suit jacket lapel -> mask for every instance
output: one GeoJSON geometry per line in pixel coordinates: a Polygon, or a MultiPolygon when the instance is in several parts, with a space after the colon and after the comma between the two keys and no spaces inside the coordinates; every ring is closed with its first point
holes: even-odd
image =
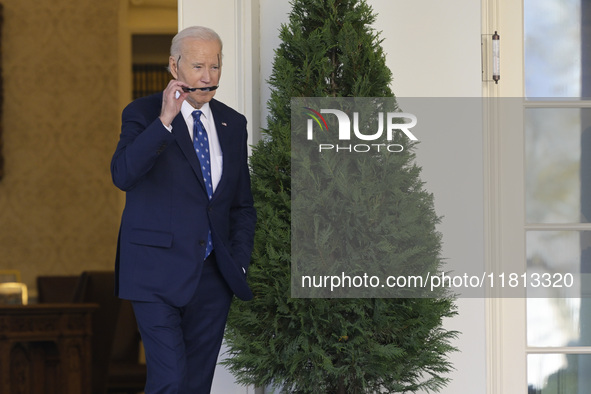
{"type": "Polygon", "coordinates": [[[191,140],[186,123],[181,112],[175,118],[172,123],[173,130],[172,131],[180,148],[193,169],[199,182],[203,188],[203,190],[206,190],[199,160],[194,150],[193,143],[191,140]]]}
{"type": "Polygon", "coordinates": [[[224,113],[219,110],[216,99],[212,99],[210,102],[210,107],[214,120],[218,139],[222,153],[222,173],[220,181],[215,190],[213,198],[222,191],[225,184],[225,179],[227,179],[227,171],[231,170],[227,166],[227,161],[223,156],[230,150],[226,148],[231,144],[230,134],[228,131],[228,125],[225,119],[224,113]]]}

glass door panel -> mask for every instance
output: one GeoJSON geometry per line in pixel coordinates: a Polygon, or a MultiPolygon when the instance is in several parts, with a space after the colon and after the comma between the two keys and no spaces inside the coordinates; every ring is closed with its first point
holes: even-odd
{"type": "Polygon", "coordinates": [[[528,357],[528,394],[581,394],[588,393],[591,386],[591,376],[588,372],[591,365],[591,355],[563,354],[556,353],[552,354],[530,354],[528,357]]]}
{"type": "Polygon", "coordinates": [[[589,37],[584,41],[582,12],[588,12],[579,0],[524,0],[524,42],[525,92],[527,99],[578,97],[582,97],[582,71],[583,43],[589,45],[589,37]]]}
{"type": "Polygon", "coordinates": [[[591,223],[591,192],[586,190],[591,190],[591,108],[535,108],[527,107],[524,114],[525,130],[525,168],[526,220],[527,224],[538,223],[591,223]]]}
{"type": "Polygon", "coordinates": [[[589,284],[585,278],[591,270],[591,103],[584,100],[591,96],[591,1],[575,0],[524,0],[524,40],[523,44],[525,101],[523,109],[524,121],[524,231],[528,274],[571,276],[573,282],[570,288],[552,286],[529,288],[526,304],[528,394],[580,394],[589,392],[591,371],[591,299],[587,296],[589,284]]]}

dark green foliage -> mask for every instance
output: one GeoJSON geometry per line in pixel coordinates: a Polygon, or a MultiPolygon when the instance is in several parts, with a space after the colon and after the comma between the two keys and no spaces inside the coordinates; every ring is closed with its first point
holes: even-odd
{"type": "MultiPolygon", "coordinates": [[[[449,342],[457,334],[442,329],[442,319],[456,314],[451,298],[291,298],[290,286],[291,276],[291,115],[290,101],[292,97],[394,97],[389,87],[392,77],[386,65],[379,35],[370,28],[375,18],[370,7],[362,0],[294,0],[289,23],[281,28],[282,43],[276,52],[271,83],[273,90],[268,105],[270,113],[265,137],[255,146],[251,160],[253,190],[258,217],[255,246],[248,279],[256,298],[248,302],[234,301],[229,317],[226,338],[229,349],[225,363],[241,383],[263,386],[274,385],[289,393],[348,393],[439,391],[447,382],[445,375],[452,368],[445,355],[454,350],[449,342]]],[[[310,187],[313,201],[339,206],[341,198],[365,199],[351,217],[370,221],[375,231],[381,233],[380,247],[399,262],[419,261],[432,272],[440,271],[440,236],[435,227],[439,220],[434,211],[432,196],[423,189],[419,168],[414,163],[413,144],[407,144],[404,152],[379,159],[350,160],[340,183],[330,160],[314,162],[313,179],[302,179],[303,183],[331,181],[332,189],[310,187]],[[378,163],[395,176],[385,181],[380,179],[384,172],[378,163]],[[357,192],[353,198],[346,189],[357,192]]],[[[320,227],[331,221],[330,217],[320,220],[320,227]]],[[[325,249],[330,240],[317,244],[325,249]]],[[[373,257],[366,250],[366,259],[373,257]]]]}

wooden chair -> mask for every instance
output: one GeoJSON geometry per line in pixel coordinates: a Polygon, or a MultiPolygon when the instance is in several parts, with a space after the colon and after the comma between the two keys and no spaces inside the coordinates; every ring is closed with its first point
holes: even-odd
{"type": "Polygon", "coordinates": [[[50,275],[52,276],[39,276],[36,281],[37,283],[38,303],[69,303],[73,301],[76,290],[80,277],[80,275],[56,276],[50,275]]]}

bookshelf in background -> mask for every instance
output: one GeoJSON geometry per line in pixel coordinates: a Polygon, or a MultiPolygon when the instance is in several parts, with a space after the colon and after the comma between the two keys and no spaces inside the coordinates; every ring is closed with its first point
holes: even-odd
{"type": "Polygon", "coordinates": [[[172,77],[164,65],[158,64],[133,64],[133,99],[135,99],[155,93],[163,91],[172,77]]]}

